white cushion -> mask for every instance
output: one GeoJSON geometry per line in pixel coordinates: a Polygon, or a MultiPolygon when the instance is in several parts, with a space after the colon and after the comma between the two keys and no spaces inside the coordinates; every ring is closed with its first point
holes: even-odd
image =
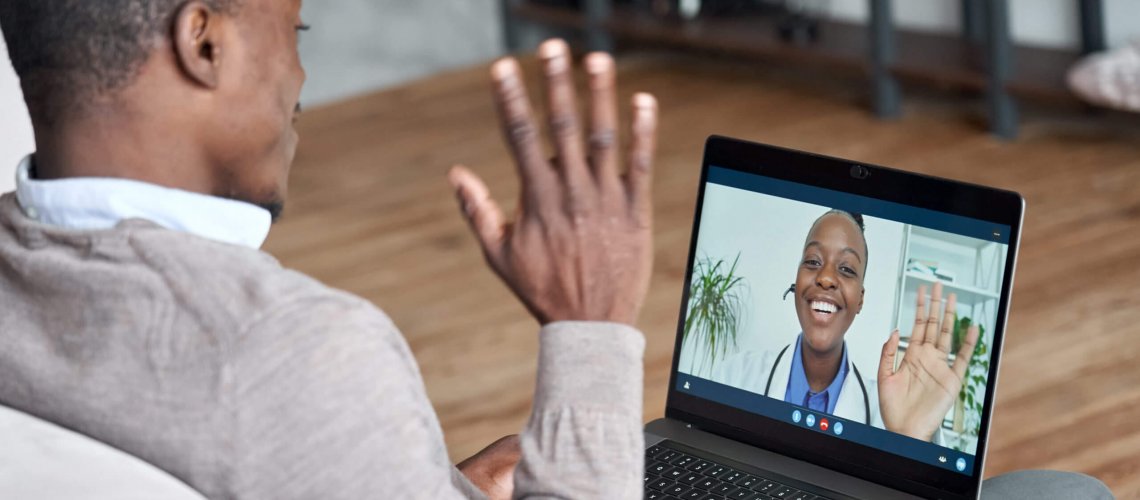
{"type": "Polygon", "coordinates": [[[204,500],[202,496],[170,475],[139,459],[90,438],[4,406],[0,406],[0,499],[44,499],[141,500],[145,499],[204,500]]]}

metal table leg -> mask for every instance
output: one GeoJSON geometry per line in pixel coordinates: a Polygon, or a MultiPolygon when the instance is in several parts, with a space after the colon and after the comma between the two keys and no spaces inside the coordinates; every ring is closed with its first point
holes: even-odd
{"type": "Polygon", "coordinates": [[[1079,0],[1080,22],[1081,27],[1082,55],[1107,50],[1103,0],[1079,0]]]}
{"type": "Polygon", "coordinates": [[[606,29],[605,24],[609,18],[612,8],[610,0],[586,0],[584,4],[587,22],[585,37],[586,37],[586,46],[589,51],[596,51],[613,52],[614,46],[613,39],[606,29]]]}
{"type": "Polygon", "coordinates": [[[504,43],[507,53],[514,53],[520,49],[521,37],[520,20],[513,14],[513,10],[520,0],[500,0],[501,17],[503,25],[504,43]]]}
{"type": "Polygon", "coordinates": [[[1012,72],[1013,56],[1010,36],[1008,0],[989,0],[985,2],[986,8],[986,45],[988,70],[987,99],[991,131],[995,135],[1004,139],[1015,139],[1017,134],[1017,104],[1006,88],[1006,84],[1012,72]]]}
{"type": "Polygon", "coordinates": [[[980,44],[984,42],[985,37],[984,18],[985,13],[982,3],[983,0],[961,0],[961,11],[963,36],[968,40],[974,43],[980,44]]]}
{"type": "Polygon", "coordinates": [[[870,45],[871,71],[873,90],[873,104],[875,114],[881,118],[895,118],[901,114],[901,93],[898,81],[891,72],[890,67],[895,61],[896,51],[890,0],[869,0],[871,16],[870,45]]]}

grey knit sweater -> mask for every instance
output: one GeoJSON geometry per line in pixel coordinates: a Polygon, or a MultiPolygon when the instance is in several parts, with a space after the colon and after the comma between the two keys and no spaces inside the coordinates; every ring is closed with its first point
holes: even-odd
{"type": "MultiPolygon", "coordinates": [[[[46,226],[24,216],[12,194],[0,196],[0,403],[89,435],[162,468],[209,497],[223,499],[477,498],[481,496],[449,461],[438,420],[428,400],[418,368],[403,337],[387,317],[367,301],[330,289],[304,275],[284,269],[265,253],[168,230],[144,220],[128,220],[106,231],[72,231],[46,226]]],[[[523,457],[516,474],[517,498],[640,498],[643,335],[630,327],[600,323],[556,323],[541,329],[537,387],[531,417],[522,434],[523,457]]]]}

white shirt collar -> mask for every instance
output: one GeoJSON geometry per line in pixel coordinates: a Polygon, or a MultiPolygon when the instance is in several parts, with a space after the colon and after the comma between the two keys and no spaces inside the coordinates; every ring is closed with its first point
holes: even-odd
{"type": "Polygon", "coordinates": [[[121,221],[134,218],[146,219],[168,229],[184,232],[222,242],[259,249],[267,237],[272,223],[269,211],[249,203],[190,192],[127,179],[86,177],[51,180],[34,180],[29,175],[33,156],[27,156],[19,165],[16,175],[18,202],[25,215],[42,223],[68,229],[85,230],[101,230],[113,228],[121,221]]]}

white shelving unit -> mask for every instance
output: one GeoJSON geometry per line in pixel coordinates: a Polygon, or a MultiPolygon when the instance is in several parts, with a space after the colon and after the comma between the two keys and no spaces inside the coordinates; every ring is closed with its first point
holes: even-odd
{"type": "MultiPolygon", "coordinates": [[[[918,288],[925,285],[928,295],[934,283],[943,283],[942,308],[951,292],[957,296],[957,314],[959,318],[967,317],[983,327],[987,344],[991,346],[1000,296],[1000,286],[1003,281],[1007,246],[999,243],[907,225],[903,240],[902,263],[893,322],[903,336],[900,342],[900,351],[905,351],[909,345],[909,337],[914,323],[918,288]],[[912,259],[935,264],[942,277],[911,269],[912,259]]],[[[966,415],[957,413],[953,407],[943,422],[943,432],[952,447],[972,452],[976,447],[976,439],[967,432],[959,433],[954,431],[955,419],[966,420],[966,415]]],[[[952,352],[949,360],[956,358],[952,352]]]]}

